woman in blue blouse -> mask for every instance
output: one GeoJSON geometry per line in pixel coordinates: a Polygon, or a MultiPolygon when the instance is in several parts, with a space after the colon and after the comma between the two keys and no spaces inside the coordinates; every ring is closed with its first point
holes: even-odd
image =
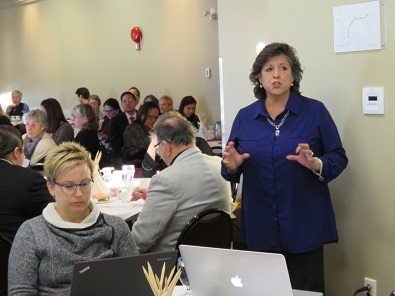
{"type": "Polygon", "coordinates": [[[345,169],[348,161],[335,124],[328,111],[321,102],[300,95],[300,83],[303,72],[294,48],[285,43],[273,43],[266,46],[256,58],[249,78],[254,85],[254,95],[259,100],[240,110],[234,121],[228,143],[225,149],[222,170],[222,174],[226,180],[237,182],[243,173],[242,221],[244,237],[250,250],[284,253],[290,274],[292,288],[297,289],[324,292],[323,245],[338,241],[335,217],[327,184],[334,179],[345,169]]]}

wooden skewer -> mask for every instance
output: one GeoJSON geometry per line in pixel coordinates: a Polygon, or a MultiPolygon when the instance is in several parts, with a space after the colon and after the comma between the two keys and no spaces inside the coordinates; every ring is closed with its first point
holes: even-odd
{"type": "Polygon", "coordinates": [[[151,266],[148,261],[148,271],[142,266],[145,275],[153,292],[155,296],[171,296],[174,290],[176,284],[181,274],[181,269],[179,269],[173,277],[174,272],[176,267],[173,267],[169,277],[165,277],[165,262],[162,268],[161,276],[160,280],[156,274],[154,274],[151,266]]]}

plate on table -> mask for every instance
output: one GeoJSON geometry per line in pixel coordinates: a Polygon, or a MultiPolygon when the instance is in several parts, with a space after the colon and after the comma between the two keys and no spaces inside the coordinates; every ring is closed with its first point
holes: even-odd
{"type": "Polygon", "coordinates": [[[97,200],[99,199],[92,198],[93,201],[97,204],[108,203],[116,201],[118,199],[115,197],[106,197],[108,198],[97,200]]]}

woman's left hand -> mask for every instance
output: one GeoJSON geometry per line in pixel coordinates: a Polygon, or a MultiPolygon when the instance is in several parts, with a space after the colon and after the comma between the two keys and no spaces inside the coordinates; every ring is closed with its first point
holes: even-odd
{"type": "Polygon", "coordinates": [[[296,155],[290,155],[286,156],[287,159],[297,161],[297,162],[311,170],[319,171],[320,167],[320,163],[317,159],[313,157],[314,154],[312,150],[310,149],[309,144],[303,143],[297,145],[296,152],[295,150],[296,155]]]}

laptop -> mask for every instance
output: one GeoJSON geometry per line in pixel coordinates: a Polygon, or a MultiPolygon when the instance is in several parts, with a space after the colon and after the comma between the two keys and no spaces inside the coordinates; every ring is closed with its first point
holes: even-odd
{"type": "Polygon", "coordinates": [[[255,296],[293,296],[290,280],[284,256],[279,254],[213,248],[184,245],[179,247],[191,287],[192,292],[194,296],[215,296],[219,295],[236,296],[244,295],[255,296]]]}
{"type": "Polygon", "coordinates": [[[176,262],[178,251],[168,251],[170,252],[153,253],[127,257],[121,257],[79,262],[75,263],[70,295],[73,296],[84,296],[88,295],[103,296],[113,295],[122,296],[139,295],[143,296],[154,295],[145,276],[142,267],[143,265],[146,270],[149,262],[155,274],[160,278],[161,273],[164,261],[166,264],[166,270],[165,275],[169,275],[176,262]]]}

